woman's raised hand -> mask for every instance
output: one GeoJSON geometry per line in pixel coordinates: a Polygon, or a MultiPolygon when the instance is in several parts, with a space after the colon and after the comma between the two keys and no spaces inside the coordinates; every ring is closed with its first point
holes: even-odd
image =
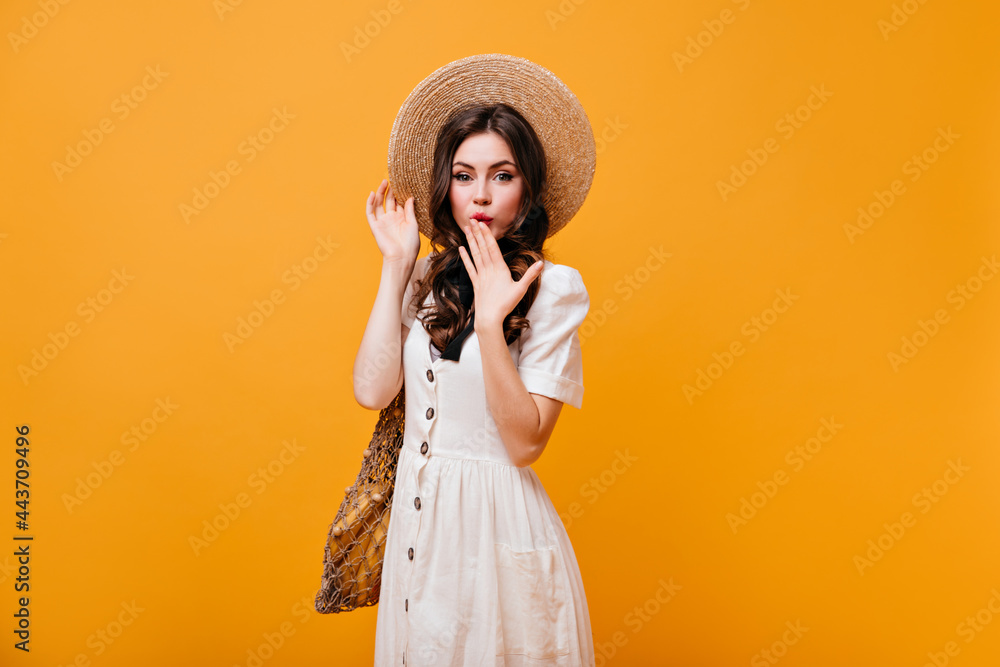
{"type": "Polygon", "coordinates": [[[415,262],[420,248],[419,230],[414,210],[414,200],[412,196],[403,204],[397,204],[392,189],[387,180],[383,179],[377,190],[369,194],[366,204],[366,215],[373,235],[384,260],[390,262],[415,262]]]}
{"type": "Polygon", "coordinates": [[[500,326],[506,317],[522,299],[529,286],[540,274],[544,268],[544,261],[537,260],[527,268],[518,282],[514,280],[492,233],[483,222],[473,221],[463,227],[468,239],[471,256],[464,246],[459,245],[459,254],[467,269],[474,288],[474,309],[476,313],[475,328],[500,326]]]}

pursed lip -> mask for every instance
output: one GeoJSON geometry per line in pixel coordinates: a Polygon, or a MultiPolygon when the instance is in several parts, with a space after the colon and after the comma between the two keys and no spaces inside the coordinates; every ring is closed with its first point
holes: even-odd
{"type": "Polygon", "coordinates": [[[493,218],[485,214],[486,213],[476,212],[471,216],[473,219],[480,220],[484,222],[490,222],[493,218]]]}

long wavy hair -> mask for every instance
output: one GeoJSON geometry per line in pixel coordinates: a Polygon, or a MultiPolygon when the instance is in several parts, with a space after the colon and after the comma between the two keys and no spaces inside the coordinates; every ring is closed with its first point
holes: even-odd
{"type": "MultiPolygon", "coordinates": [[[[463,244],[469,252],[467,237],[453,217],[449,198],[452,176],[452,161],[459,146],[469,136],[493,132],[506,141],[524,181],[520,210],[504,237],[510,246],[503,256],[514,280],[520,280],[527,268],[536,261],[546,261],[543,244],[548,235],[549,219],[541,200],[546,184],[546,162],[544,149],[534,130],[524,117],[511,106],[500,104],[471,107],[455,112],[439,131],[435,150],[429,208],[433,220],[432,250],[424,277],[416,283],[413,299],[417,305],[417,312],[435,346],[442,351],[467,326],[469,314],[460,302],[458,289],[446,279],[446,272],[451,263],[463,261],[457,249],[463,244]],[[422,305],[430,291],[435,295],[431,304],[422,305]]],[[[525,315],[537,295],[539,283],[536,279],[516,306],[503,320],[503,333],[508,345],[512,344],[530,324],[525,315]]]]}

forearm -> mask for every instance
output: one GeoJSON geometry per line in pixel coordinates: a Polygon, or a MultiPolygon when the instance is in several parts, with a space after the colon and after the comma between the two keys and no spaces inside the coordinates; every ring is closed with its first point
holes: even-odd
{"type": "Polygon", "coordinates": [[[511,459],[518,466],[528,465],[538,458],[540,421],[538,408],[521,380],[504,339],[501,323],[482,323],[477,320],[475,328],[480,345],[487,404],[511,459]]]}
{"type": "Polygon", "coordinates": [[[378,291],[356,357],[353,370],[353,385],[355,397],[359,404],[372,409],[380,409],[389,404],[397,392],[402,371],[401,354],[401,315],[402,299],[413,270],[414,262],[399,263],[383,261],[378,291]]]}

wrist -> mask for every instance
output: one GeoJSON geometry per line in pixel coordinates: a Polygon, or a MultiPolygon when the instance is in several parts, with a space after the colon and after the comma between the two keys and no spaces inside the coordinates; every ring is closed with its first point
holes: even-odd
{"type": "Polygon", "coordinates": [[[406,292],[413,269],[412,265],[408,265],[404,262],[397,262],[383,261],[380,277],[379,286],[379,291],[387,290],[392,294],[394,299],[401,300],[406,292]]]}
{"type": "Polygon", "coordinates": [[[489,334],[494,332],[502,334],[502,328],[503,320],[490,316],[482,317],[477,313],[474,325],[474,329],[478,335],[489,334]]]}
{"type": "Polygon", "coordinates": [[[384,277],[399,278],[405,283],[410,277],[415,265],[415,260],[393,259],[383,259],[381,270],[384,277]]]}

